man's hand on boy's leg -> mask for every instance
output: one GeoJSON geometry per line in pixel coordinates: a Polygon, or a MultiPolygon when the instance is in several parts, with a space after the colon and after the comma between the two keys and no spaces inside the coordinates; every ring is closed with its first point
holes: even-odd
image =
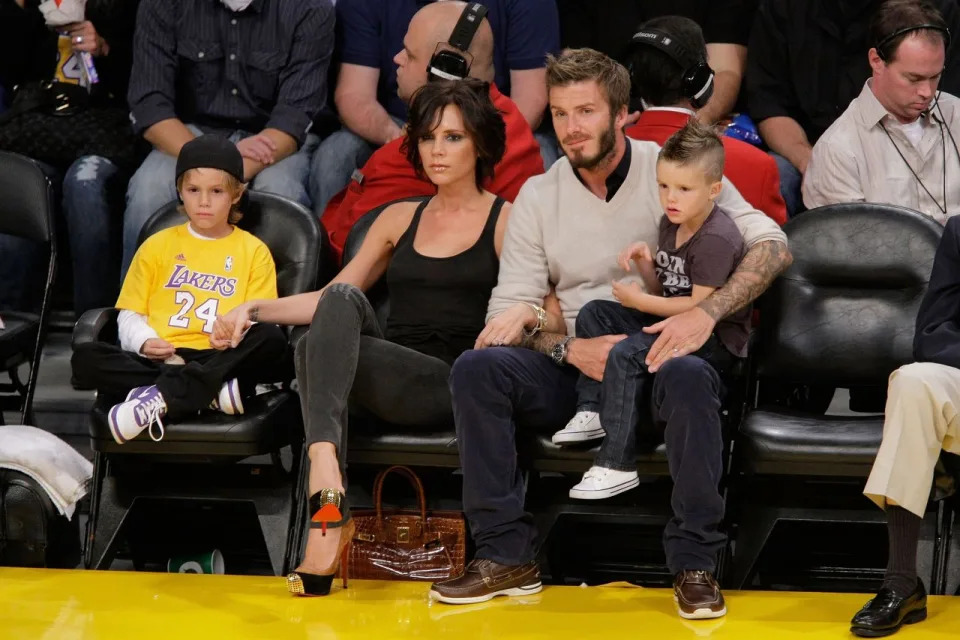
{"type": "Polygon", "coordinates": [[[646,363],[650,372],[654,373],[667,361],[672,358],[685,356],[695,352],[703,346],[712,333],[716,323],[712,317],[699,307],[695,307],[687,311],[671,317],[648,327],[644,327],[643,332],[650,334],[660,334],[648,353],[646,363]]]}

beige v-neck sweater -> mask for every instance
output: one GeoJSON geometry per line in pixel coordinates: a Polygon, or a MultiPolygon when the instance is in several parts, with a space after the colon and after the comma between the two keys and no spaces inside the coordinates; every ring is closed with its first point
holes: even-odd
{"type": "MultiPolygon", "coordinates": [[[[659,221],[662,215],[656,179],[656,162],[659,146],[651,142],[627,139],[632,146],[631,162],[626,180],[609,203],[598,198],[579,181],[566,158],[558,160],[547,173],[529,179],[521,189],[512,208],[501,253],[498,283],[492,293],[487,316],[488,320],[518,302],[541,304],[551,285],[555,285],[569,335],[573,335],[576,316],[584,304],[595,299],[613,300],[611,282],[627,275],[617,264],[618,252],[634,241],[645,241],[654,251],[657,245],[659,221]]],[[[736,223],[748,248],[758,242],[772,240],[786,243],[786,236],[774,221],[747,203],[725,177],[717,203],[736,223]]]]}

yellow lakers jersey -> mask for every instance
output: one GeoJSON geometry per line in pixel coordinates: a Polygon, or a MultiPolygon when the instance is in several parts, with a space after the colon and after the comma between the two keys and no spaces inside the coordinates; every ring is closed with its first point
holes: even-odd
{"type": "Polygon", "coordinates": [[[199,238],[184,224],[155,233],[140,246],[125,279],[116,307],[145,315],[149,324],[161,338],[177,348],[210,349],[209,339],[216,317],[227,313],[243,302],[253,299],[271,299],[277,297],[275,264],[266,245],[250,233],[236,227],[228,237],[213,239],[199,238]]]}

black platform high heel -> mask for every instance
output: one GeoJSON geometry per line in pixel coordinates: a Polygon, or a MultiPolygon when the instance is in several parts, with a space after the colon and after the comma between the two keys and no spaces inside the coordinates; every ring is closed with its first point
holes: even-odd
{"type": "Polygon", "coordinates": [[[287,585],[290,593],[300,596],[321,596],[328,595],[339,564],[343,588],[347,588],[349,550],[355,530],[355,524],[350,515],[346,497],[336,489],[322,489],[309,498],[308,509],[311,514],[310,529],[320,528],[324,537],[328,528],[342,528],[338,551],[331,568],[322,574],[314,574],[301,571],[288,574],[287,585]]]}

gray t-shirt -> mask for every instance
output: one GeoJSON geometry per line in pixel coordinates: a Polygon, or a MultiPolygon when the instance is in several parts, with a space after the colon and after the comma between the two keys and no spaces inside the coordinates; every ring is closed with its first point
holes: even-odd
{"type": "MultiPolygon", "coordinates": [[[[691,296],[693,284],[718,288],[724,285],[738,265],[745,253],[743,238],[737,226],[723,210],[715,205],[713,210],[696,233],[680,247],[676,246],[677,225],[670,222],[665,214],[661,220],[658,247],[655,258],[656,273],[665,297],[691,296]]],[[[717,337],[732,354],[741,357],[745,357],[750,325],[751,310],[749,306],[718,322],[716,329],[717,337]]]]}

